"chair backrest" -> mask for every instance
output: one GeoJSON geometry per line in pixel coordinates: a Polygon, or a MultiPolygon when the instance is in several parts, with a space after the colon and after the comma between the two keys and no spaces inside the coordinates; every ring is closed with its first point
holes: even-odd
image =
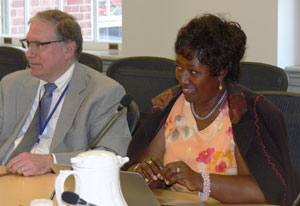
{"type": "Polygon", "coordinates": [[[0,80],[6,75],[15,71],[26,69],[27,65],[27,60],[25,54],[26,53],[22,50],[14,47],[4,46],[0,46],[0,80]]]}
{"type": "Polygon", "coordinates": [[[272,65],[254,62],[241,62],[240,65],[240,71],[239,80],[238,80],[240,84],[254,91],[287,91],[288,85],[288,80],[289,80],[287,72],[283,69],[272,65]]]}
{"type": "Polygon", "coordinates": [[[127,94],[131,95],[137,104],[139,108],[140,112],[149,112],[152,106],[151,99],[160,93],[164,90],[173,86],[177,84],[176,75],[176,66],[175,61],[165,58],[144,56],[142,57],[136,57],[122,58],[117,60],[110,65],[107,70],[107,75],[112,78],[119,82],[125,89],[127,94]]]}
{"type": "Polygon", "coordinates": [[[138,107],[134,100],[132,100],[128,106],[127,109],[127,120],[128,124],[131,134],[132,135],[133,135],[137,127],[140,117],[140,115],[138,107]]]}
{"type": "Polygon", "coordinates": [[[265,91],[261,92],[258,92],[264,95],[267,99],[279,108],[282,112],[285,118],[286,125],[289,144],[289,147],[292,164],[293,164],[299,175],[300,175],[300,94],[288,92],[276,91],[265,91]]]}
{"type": "Polygon", "coordinates": [[[100,72],[102,72],[103,64],[103,63],[100,57],[97,56],[89,53],[82,52],[78,59],[79,62],[88,66],[100,72]]]}

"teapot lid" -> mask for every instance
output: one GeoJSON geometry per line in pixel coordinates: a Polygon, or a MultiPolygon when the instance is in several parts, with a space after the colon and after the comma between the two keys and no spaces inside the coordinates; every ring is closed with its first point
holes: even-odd
{"type": "Polygon", "coordinates": [[[119,160],[123,158],[119,156],[118,156],[114,153],[109,151],[101,150],[91,150],[89,151],[83,152],[79,154],[75,157],[71,158],[71,163],[75,165],[76,167],[85,168],[102,168],[111,167],[122,166],[119,160]]]}

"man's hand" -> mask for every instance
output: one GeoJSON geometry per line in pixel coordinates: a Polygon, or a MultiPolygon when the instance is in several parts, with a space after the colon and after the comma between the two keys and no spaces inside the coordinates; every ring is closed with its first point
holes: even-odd
{"type": "Polygon", "coordinates": [[[9,172],[18,174],[26,176],[30,176],[41,175],[52,171],[50,167],[51,163],[53,163],[53,158],[51,154],[49,155],[32,154],[27,152],[24,152],[15,157],[10,161],[8,163],[6,166],[6,170],[9,172]]]}

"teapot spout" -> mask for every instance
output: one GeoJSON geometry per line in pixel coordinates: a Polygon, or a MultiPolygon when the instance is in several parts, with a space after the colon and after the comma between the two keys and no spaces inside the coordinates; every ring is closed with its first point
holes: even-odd
{"type": "Polygon", "coordinates": [[[117,156],[118,160],[119,160],[120,166],[121,167],[126,163],[130,160],[128,159],[130,158],[126,157],[117,156]]]}

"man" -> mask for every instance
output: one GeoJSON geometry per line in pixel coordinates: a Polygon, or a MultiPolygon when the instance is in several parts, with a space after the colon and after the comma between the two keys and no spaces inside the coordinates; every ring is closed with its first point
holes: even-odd
{"type": "MultiPolygon", "coordinates": [[[[30,28],[26,38],[22,43],[27,48],[26,55],[29,61],[30,69],[13,73],[2,79],[0,97],[0,163],[6,166],[7,171],[20,174],[26,176],[43,174],[51,171],[50,165],[54,162],[61,163],[70,163],[70,158],[83,151],[87,150],[99,135],[100,131],[112,116],[125,92],[121,85],[104,75],[77,62],[78,57],[82,50],[82,36],[80,27],[73,17],[58,10],[49,10],[37,13],[29,22],[30,28]],[[25,147],[29,147],[27,153],[25,147]],[[35,139],[30,141],[26,139],[35,139]]],[[[126,114],[123,114],[115,123],[99,142],[96,146],[112,149],[121,155],[125,154],[129,142],[131,138],[126,119],[126,114]]]]}

